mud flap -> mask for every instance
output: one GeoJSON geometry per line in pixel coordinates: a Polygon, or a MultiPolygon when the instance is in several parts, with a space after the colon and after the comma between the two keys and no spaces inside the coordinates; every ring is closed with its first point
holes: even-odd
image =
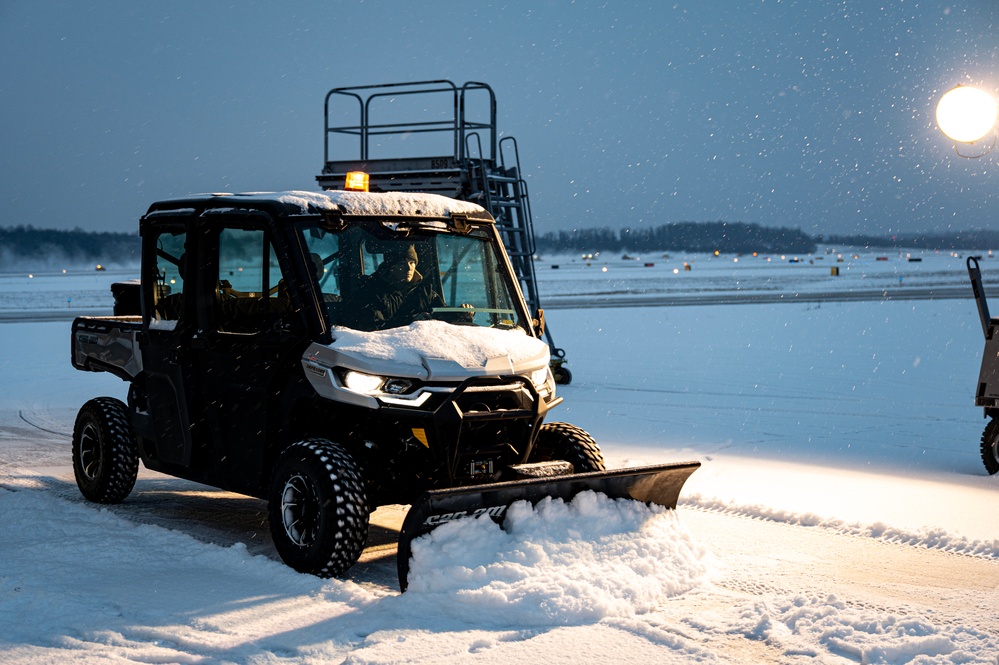
{"type": "Polygon", "coordinates": [[[454,488],[427,492],[412,506],[403,523],[399,539],[397,562],[400,588],[403,592],[407,589],[412,540],[428,533],[437,527],[460,518],[487,515],[502,526],[508,506],[524,499],[534,505],[546,497],[559,498],[568,502],[579,493],[590,490],[602,493],[611,498],[623,498],[661,505],[672,509],[676,507],[679,494],[688,477],[701,465],[695,461],[569,475],[454,488]]]}

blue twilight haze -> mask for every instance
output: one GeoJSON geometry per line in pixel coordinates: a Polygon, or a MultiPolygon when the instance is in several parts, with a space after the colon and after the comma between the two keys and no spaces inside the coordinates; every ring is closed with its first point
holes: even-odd
{"type": "Polygon", "coordinates": [[[6,0],[0,5],[0,123],[1,225],[129,231],[151,201],[195,192],[312,189],[323,160],[323,99],[332,87],[436,79],[486,82],[497,92],[500,131],[517,136],[538,232],[581,227],[633,227],[681,221],[737,221],[799,228],[811,234],[916,232],[993,228],[999,215],[999,151],[978,160],[961,159],[935,125],[934,107],[941,94],[961,82],[999,93],[999,1],[951,2],[783,1],[542,2],[190,2],[6,0]]]}

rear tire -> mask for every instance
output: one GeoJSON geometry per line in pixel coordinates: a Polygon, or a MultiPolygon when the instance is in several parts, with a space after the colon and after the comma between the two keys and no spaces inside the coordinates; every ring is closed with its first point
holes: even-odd
{"type": "Polygon", "coordinates": [[[289,446],[280,456],[269,490],[269,519],[272,536],[278,552],[285,563],[299,572],[325,577],[340,576],[357,561],[367,540],[369,513],[366,488],[358,466],[350,454],[340,445],[324,439],[308,439],[289,446]]]}
{"type": "Polygon", "coordinates": [[[573,425],[560,422],[544,423],[538,431],[530,461],[535,462],[562,460],[571,463],[575,473],[605,470],[605,464],[598,445],[586,431],[573,425]]]}
{"type": "Polygon", "coordinates": [[[553,377],[556,383],[560,385],[569,385],[572,380],[572,374],[570,370],[562,365],[559,365],[553,369],[553,377]]]}
{"type": "Polygon", "coordinates": [[[987,471],[990,475],[994,475],[999,472],[999,420],[992,418],[986,426],[983,433],[981,443],[981,452],[982,460],[987,471]]]}
{"type": "Polygon", "coordinates": [[[90,501],[107,504],[120,503],[129,495],[134,486],[138,471],[138,447],[128,419],[128,410],[120,400],[108,397],[91,399],[80,409],[74,427],[72,449],[74,474],[79,488],[83,496],[90,501]]]}

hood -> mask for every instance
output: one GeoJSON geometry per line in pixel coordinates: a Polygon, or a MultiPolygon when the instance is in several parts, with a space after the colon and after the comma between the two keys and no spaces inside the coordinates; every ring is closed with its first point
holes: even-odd
{"type": "Polygon", "coordinates": [[[312,344],[306,355],[309,360],[328,367],[342,367],[377,375],[415,378],[427,381],[461,381],[473,376],[516,374],[525,375],[547,365],[550,359],[549,348],[544,342],[525,333],[521,329],[503,330],[483,327],[455,325],[440,321],[418,321],[408,326],[381,331],[364,332],[338,326],[333,329],[334,343],[327,345],[312,344]]]}

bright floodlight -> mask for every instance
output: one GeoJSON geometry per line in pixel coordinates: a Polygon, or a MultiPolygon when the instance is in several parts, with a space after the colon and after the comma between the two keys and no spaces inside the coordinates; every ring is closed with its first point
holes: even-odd
{"type": "Polygon", "coordinates": [[[936,112],[937,123],[943,133],[954,141],[964,143],[972,143],[985,137],[994,127],[999,111],[996,101],[988,93],[976,88],[964,86],[958,86],[943,95],[938,104],[936,112]]]}

